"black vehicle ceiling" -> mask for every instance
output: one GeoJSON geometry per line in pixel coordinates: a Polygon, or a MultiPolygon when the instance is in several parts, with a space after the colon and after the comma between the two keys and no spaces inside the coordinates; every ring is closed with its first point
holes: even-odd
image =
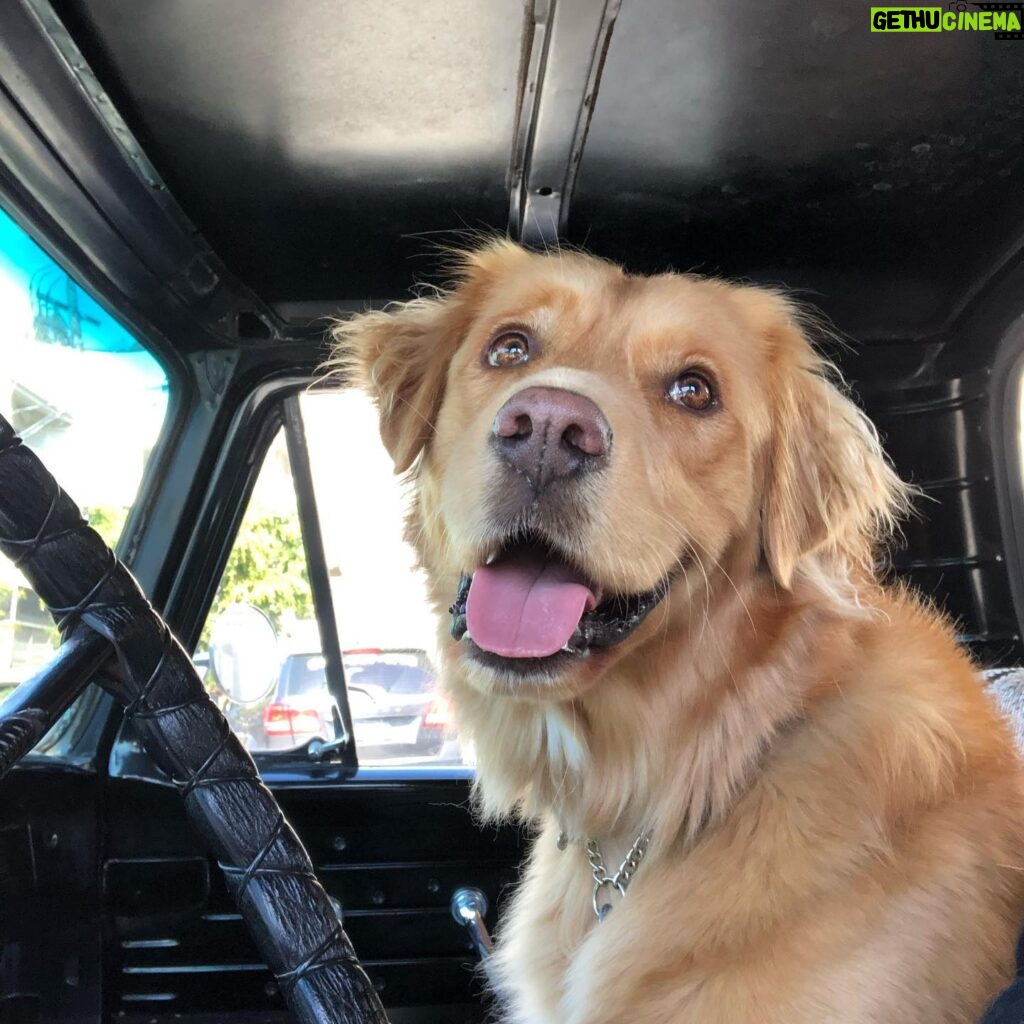
{"type": "Polygon", "coordinates": [[[432,245],[462,228],[506,230],[520,172],[535,195],[555,194],[568,239],[641,271],[674,267],[787,284],[823,307],[843,328],[864,337],[918,336],[939,330],[1012,252],[1024,222],[1024,41],[995,41],[992,32],[872,33],[867,4],[689,0],[559,1],[553,26],[545,2],[525,7],[521,0],[216,0],[57,0],[55,9],[174,196],[223,262],[261,298],[290,318],[334,303],[399,298],[431,265],[432,245]],[[525,123],[528,167],[516,165],[525,123]],[[565,167],[550,157],[568,139],[565,167]]]}
{"type": "MultiPolygon", "coordinates": [[[[809,6],[790,0],[684,0],[19,0],[0,5],[0,194],[39,226],[84,277],[164,343],[198,359],[211,387],[236,355],[243,383],[280,368],[312,370],[325,354],[325,315],[407,296],[416,279],[437,279],[437,246],[486,228],[542,246],[568,240],[641,272],[672,267],[786,285],[825,311],[851,343],[832,351],[880,431],[898,470],[927,493],[892,565],[948,610],[979,659],[991,664],[1024,659],[1024,500],[1020,487],[1018,349],[1011,337],[1024,293],[1024,39],[996,39],[992,31],[871,32],[870,5],[852,0],[809,6]]],[[[975,12],[992,4],[952,1],[975,12]]]]}

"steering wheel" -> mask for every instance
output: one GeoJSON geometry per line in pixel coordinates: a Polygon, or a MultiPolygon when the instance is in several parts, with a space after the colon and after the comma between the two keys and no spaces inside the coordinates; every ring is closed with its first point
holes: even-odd
{"type": "Polygon", "coordinates": [[[189,820],[225,874],[226,883],[257,946],[278,981],[293,1017],[300,1024],[388,1024],[384,1010],[304,849],[245,750],[203,686],[189,658],[142,593],[137,583],[10,425],[0,415],[0,550],[15,562],[56,619],[64,641],[52,668],[17,689],[0,710],[0,777],[33,746],[104,663],[113,663],[97,680],[124,705],[153,761],[174,780],[182,795],[189,820]]]}

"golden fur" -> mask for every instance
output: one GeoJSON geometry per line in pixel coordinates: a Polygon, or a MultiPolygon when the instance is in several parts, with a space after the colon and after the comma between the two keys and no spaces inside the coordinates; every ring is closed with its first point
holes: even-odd
{"type": "Polygon", "coordinates": [[[504,241],[463,256],[456,282],[447,291],[337,325],[338,357],[379,402],[382,436],[400,472],[412,470],[416,499],[408,530],[428,576],[444,649],[443,677],[463,730],[476,742],[480,806],[492,817],[520,814],[540,827],[524,880],[500,932],[498,956],[509,1020],[522,1024],[972,1024],[1012,972],[1013,947],[1024,912],[1024,806],[1019,765],[1009,734],[944,620],[905,589],[879,584],[872,569],[876,546],[907,506],[908,492],[891,470],[870,425],[808,342],[795,309],[777,293],[688,276],[635,277],[606,262],[577,253],[532,254],[504,241]],[[648,589],[677,563],[682,567],[666,599],[626,642],[554,677],[518,682],[468,659],[446,632],[459,574],[483,562],[494,542],[485,503],[498,471],[486,441],[497,409],[516,391],[535,384],[567,388],[596,401],[614,428],[614,458],[599,482],[586,484],[587,518],[562,540],[576,562],[611,591],[648,589]],[[615,865],[641,828],[652,829],[653,843],[626,896],[601,925],[594,919],[584,841],[595,837],[615,865]],[[716,416],[696,417],[664,400],[664,381],[691,365],[713,374],[723,399],[716,416]],[[496,332],[510,326],[527,328],[540,350],[525,367],[494,369],[480,356],[496,332]],[[559,852],[555,839],[564,829],[574,842],[559,852]]]}

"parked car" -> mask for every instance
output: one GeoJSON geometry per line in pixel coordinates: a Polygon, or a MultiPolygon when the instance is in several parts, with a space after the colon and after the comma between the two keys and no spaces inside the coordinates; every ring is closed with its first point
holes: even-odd
{"type": "MultiPolygon", "coordinates": [[[[343,651],[343,661],[357,749],[361,756],[404,755],[432,757],[442,753],[450,718],[445,700],[436,690],[436,676],[424,651],[412,649],[365,649],[343,651]]],[[[335,702],[327,683],[324,657],[320,652],[293,653],[283,660],[275,697],[264,709],[262,719],[266,749],[274,751],[295,748],[315,739],[332,739],[335,734],[335,702]]]]}

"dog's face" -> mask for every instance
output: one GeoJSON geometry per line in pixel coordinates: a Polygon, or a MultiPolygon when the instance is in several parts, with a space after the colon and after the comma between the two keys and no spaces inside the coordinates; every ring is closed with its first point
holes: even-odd
{"type": "Polygon", "coordinates": [[[459,283],[447,294],[348,322],[337,330],[343,348],[380,405],[382,435],[400,472],[416,466],[417,505],[411,531],[440,607],[451,606],[453,653],[476,689],[524,697],[580,694],[600,676],[600,670],[650,638],[675,605],[678,615],[707,598],[709,579],[725,567],[733,574],[762,573],[783,589],[810,568],[847,575],[868,562],[875,530],[899,501],[901,493],[863,416],[826,378],[789,305],[773,293],[685,276],[632,277],[607,262],[574,253],[539,255],[501,242],[466,256],[459,283]]]}

